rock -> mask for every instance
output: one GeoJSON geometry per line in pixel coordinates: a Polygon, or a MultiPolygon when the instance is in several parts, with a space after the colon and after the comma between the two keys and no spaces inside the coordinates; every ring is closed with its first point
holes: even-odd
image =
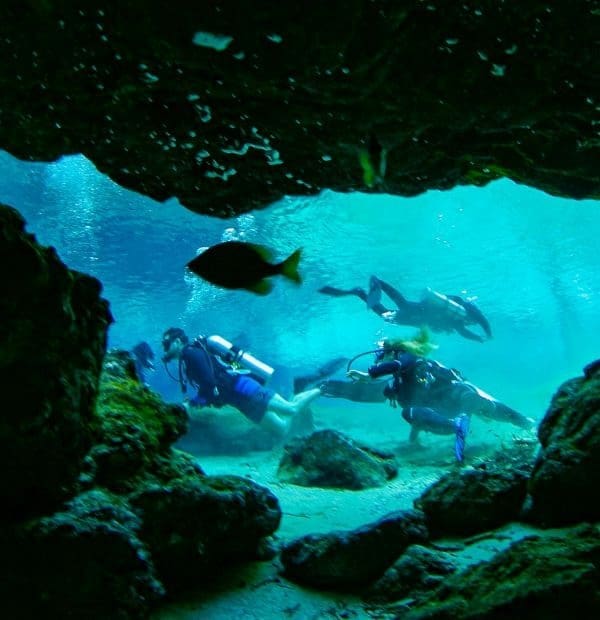
{"type": "Polygon", "coordinates": [[[382,486],[397,475],[397,467],[393,455],[380,452],[359,443],[334,430],[322,430],[314,433],[308,437],[297,439],[287,444],[284,449],[284,454],[280,462],[277,474],[281,481],[299,485],[329,488],[338,488],[356,490],[382,486]]]}
{"type": "Polygon", "coordinates": [[[96,490],[77,497],[67,504],[64,510],[47,517],[33,520],[11,531],[2,533],[2,557],[0,561],[3,577],[0,587],[4,612],[13,618],[64,617],[66,609],[72,617],[96,619],[108,618],[131,619],[146,617],[154,605],[164,597],[164,589],[156,577],[153,564],[147,550],[139,539],[140,521],[124,502],[119,504],[112,495],[96,490]]]}
{"type": "Polygon", "coordinates": [[[421,513],[410,510],[391,513],[374,522],[351,531],[333,532],[321,535],[310,535],[299,538],[283,546],[281,557],[285,576],[299,583],[323,588],[344,589],[367,585],[382,575],[385,571],[410,544],[427,542],[428,533],[421,513]]]}
{"type": "Polygon", "coordinates": [[[2,2],[0,10],[0,57],[11,60],[0,66],[0,78],[5,87],[0,105],[0,148],[22,159],[49,161],[70,153],[83,153],[116,183],[161,201],[175,197],[190,210],[225,218],[266,206],[286,195],[317,195],[323,190],[381,192],[406,196],[468,184],[481,186],[502,176],[555,195],[598,199],[596,113],[597,29],[594,2],[579,0],[548,6],[532,0],[486,4],[485,9],[452,0],[428,2],[310,2],[303,6],[230,0],[200,4],[171,0],[168,19],[162,5],[134,0],[113,5],[100,0],[88,0],[83,10],[76,3],[2,2]],[[387,151],[387,166],[381,166],[375,147],[368,174],[361,167],[358,154],[372,143],[387,151]]]}
{"type": "Polygon", "coordinates": [[[466,469],[456,472],[450,472],[429,487],[414,503],[415,507],[425,513],[427,525],[433,538],[448,535],[466,536],[496,528],[519,517],[526,497],[527,475],[521,469],[480,468],[482,469],[466,469]]]}
{"type": "Polygon", "coordinates": [[[416,597],[428,592],[441,584],[444,578],[456,570],[456,565],[451,555],[442,551],[438,551],[419,545],[411,545],[393,565],[387,569],[383,576],[374,583],[367,593],[368,599],[383,602],[390,602],[399,600],[406,597],[416,597]]]}
{"type": "Polygon", "coordinates": [[[534,467],[529,484],[530,502],[528,517],[538,523],[545,525],[561,525],[600,520],[600,505],[593,500],[600,485],[600,372],[594,371],[590,364],[586,376],[574,378],[564,383],[553,397],[549,408],[539,427],[538,435],[542,446],[534,467]]]}
{"type": "Polygon", "coordinates": [[[599,566],[600,550],[599,526],[586,525],[549,536],[532,536],[515,543],[506,550],[499,553],[489,561],[480,563],[446,578],[439,587],[422,600],[408,613],[401,616],[405,620],[432,620],[465,619],[498,620],[508,618],[520,618],[552,620],[564,618],[565,613],[574,618],[596,618],[600,610],[599,566]]]}
{"type": "Polygon", "coordinates": [[[33,235],[26,233],[24,221],[16,211],[0,205],[0,260],[3,291],[0,300],[0,390],[2,396],[2,424],[0,428],[0,486],[3,491],[3,518],[16,520],[53,511],[74,491],[84,457],[91,445],[95,403],[108,326],[112,320],[106,301],[100,297],[101,286],[98,280],[68,269],[59,259],[53,249],[40,246],[33,235]]]}
{"type": "Polygon", "coordinates": [[[93,437],[94,445],[86,457],[83,474],[88,486],[99,485],[117,492],[129,492],[137,483],[137,478],[153,469],[159,457],[168,458],[173,443],[186,433],[188,426],[188,417],[184,407],[164,403],[158,394],[147,388],[138,379],[129,353],[113,351],[107,355],[101,380],[97,408],[97,415],[93,425],[93,437]]]}
{"type": "Polygon", "coordinates": [[[279,526],[281,512],[277,498],[267,489],[247,479],[234,476],[190,476],[173,480],[167,484],[150,483],[141,486],[127,498],[142,522],[140,537],[150,551],[160,578],[171,593],[198,584],[199,579],[209,577],[235,563],[263,554],[263,539],[271,535],[279,526]]]}

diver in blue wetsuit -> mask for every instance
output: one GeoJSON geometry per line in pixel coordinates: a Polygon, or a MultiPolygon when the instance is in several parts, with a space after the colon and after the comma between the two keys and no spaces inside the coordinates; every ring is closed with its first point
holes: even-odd
{"type": "Polygon", "coordinates": [[[492,337],[491,326],[486,318],[475,304],[455,295],[444,295],[427,288],[421,301],[409,301],[398,290],[375,276],[371,276],[368,292],[359,287],[346,290],[328,286],[318,289],[321,293],[336,297],[351,295],[357,297],[367,304],[367,307],[390,323],[420,327],[424,325],[436,332],[456,332],[465,338],[481,342],[492,337]],[[381,303],[382,292],[396,305],[396,310],[390,310],[381,303]],[[483,336],[467,328],[471,325],[477,325],[481,328],[483,336]]]}
{"type": "Polygon", "coordinates": [[[297,394],[289,401],[263,385],[274,370],[270,367],[218,336],[202,337],[191,343],[183,330],[179,328],[169,328],[163,335],[162,345],[165,353],[162,359],[165,364],[174,360],[179,361],[179,380],[185,392],[188,382],[197,392],[188,402],[191,406],[219,407],[230,405],[236,408],[250,420],[273,434],[282,437],[288,432],[292,417],[307,411],[310,404],[322,393],[319,388],[308,390],[297,394]]]}

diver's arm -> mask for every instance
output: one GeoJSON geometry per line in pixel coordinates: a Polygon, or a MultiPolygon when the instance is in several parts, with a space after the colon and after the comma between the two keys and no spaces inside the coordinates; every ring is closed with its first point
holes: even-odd
{"type": "Polygon", "coordinates": [[[395,303],[400,310],[407,302],[406,298],[394,287],[386,282],[382,280],[378,279],[378,281],[382,291],[395,303]]]}
{"type": "Polygon", "coordinates": [[[383,376],[394,374],[402,368],[402,363],[398,360],[394,360],[387,362],[380,363],[369,367],[368,372],[360,371],[353,369],[347,372],[347,377],[360,382],[367,382],[371,380],[377,379],[383,376]]]}

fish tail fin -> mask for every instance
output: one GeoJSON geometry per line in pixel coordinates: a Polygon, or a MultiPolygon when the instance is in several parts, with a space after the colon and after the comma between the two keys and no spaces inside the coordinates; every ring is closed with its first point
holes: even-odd
{"type": "Polygon", "coordinates": [[[280,270],[282,275],[298,284],[302,283],[302,279],[298,271],[298,267],[302,252],[302,248],[299,248],[280,264],[280,270]]]}

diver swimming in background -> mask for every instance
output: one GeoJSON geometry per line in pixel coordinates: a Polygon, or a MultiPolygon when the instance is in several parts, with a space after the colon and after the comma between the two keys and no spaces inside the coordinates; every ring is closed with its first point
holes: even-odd
{"type": "Polygon", "coordinates": [[[367,307],[390,323],[417,327],[426,326],[436,332],[456,332],[467,339],[482,342],[493,337],[489,322],[475,304],[454,295],[444,295],[427,288],[421,301],[409,301],[395,288],[375,276],[371,276],[368,294],[364,289],[357,287],[346,290],[328,286],[318,289],[320,293],[336,297],[352,295],[357,297],[366,303],[367,307]],[[390,310],[381,303],[382,292],[386,294],[396,306],[397,310],[390,310]],[[469,329],[469,325],[478,325],[482,330],[485,337],[469,329]]]}

